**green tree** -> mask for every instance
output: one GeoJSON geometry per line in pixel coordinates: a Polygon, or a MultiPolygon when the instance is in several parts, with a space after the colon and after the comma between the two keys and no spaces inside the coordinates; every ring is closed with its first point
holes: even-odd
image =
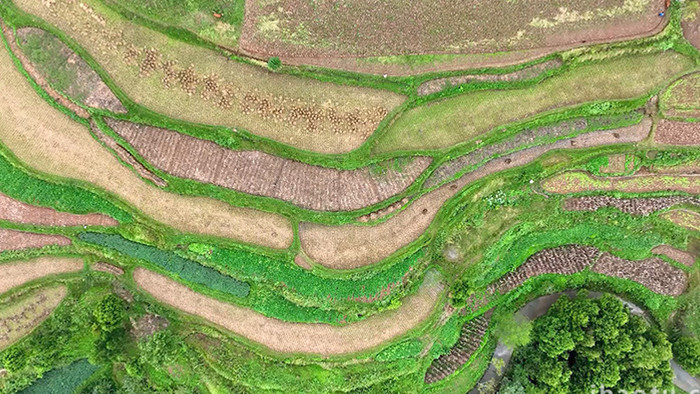
{"type": "Polygon", "coordinates": [[[122,328],[127,317],[126,311],[123,300],[119,298],[114,294],[110,294],[101,300],[95,307],[93,311],[93,316],[99,329],[103,331],[109,332],[122,328]]]}
{"type": "Polygon", "coordinates": [[[591,387],[604,387],[613,391],[620,390],[632,391],[669,387],[673,376],[669,362],[672,356],[671,346],[664,333],[652,327],[641,317],[632,315],[622,302],[613,296],[607,295],[592,300],[585,291],[572,298],[562,296],[546,314],[534,322],[529,345],[516,350],[513,359],[513,367],[509,374],[509,385],[515,388],[522,388],[529,393],[588,393],[591,387]]]}
{"type": "Polygon", "coordinates": [[[684,336],[677,339],[673,345],[673,352],[678,363],[688,372],[695,375],[700,375],[700,341],[696,338],[684,336]]]}
{"type": "Polygon", "coordinates": [[[509,314],[499,319],[496,323],[495,334],[501,342],[510,347],[513,348],[526,345],[530,340],[530,335],[532,328],[532,322],[526,317],[521,314],[517,313],[515,314],[509,314]]]}

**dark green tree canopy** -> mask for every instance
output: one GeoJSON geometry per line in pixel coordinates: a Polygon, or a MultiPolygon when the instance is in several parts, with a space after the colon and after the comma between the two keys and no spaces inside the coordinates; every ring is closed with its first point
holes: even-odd
{"type": "Polygon", "coordinates": [[[670,385],[673,377],[669,361],[672,357],[671,346],[664,333],[649,325],[642,317],[632,315],[622,302],[613,296],[607,294],[599,298],[589,298],[587,292],[583,291],[573,298],[561,296],[545,315],[536,320],[533,325],[530,344],[517,350],[513,360],[513,365],[507,385],[524,388],[527,393],[590,393],[593,387],[615,390],[650,390],[655,387],[661,389],[670,385]]]}

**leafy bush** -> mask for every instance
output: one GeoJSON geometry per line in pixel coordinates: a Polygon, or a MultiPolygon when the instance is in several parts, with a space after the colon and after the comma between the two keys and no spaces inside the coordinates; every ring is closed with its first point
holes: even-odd
{"type": "Polygon", "coordinates": [[[417,339],[413,339],[409,340],[406,340],[393,345],[383,350],[376,355],[375,359],[382,362],[391,361],[408,358],[413,358],[419,355],[423,348],[423,343],[417,339]]]}
{"type": "Polygon", "coordinates": [[[700,375],[700,340],[696,338],[685,336],[683,336],[674,342],[673,347],[673,351],[676,361],[688,372],[694,375],[700,375]]]}
{"type": "Polygon", "coordinates": [[[142,259],[158,266],[180,277],[185,280],[205,286],[211,289],[227,293],[239,297],[248,297],[250,290],[250,285],[223,274],[216,270],[179,256],[173,252],[163,251],[153,247],[127,240],[119,235],[87,232],[78,235],[81,240],[116,250],[133,258],[142,259]]]}
{"type": "Polygon", "coordinates": [[[278,57],[272,57],[268,60],[267,64],[268,68],[273,71],[278,69],[282,66],[282,62],[280,58],[278,57]]]}

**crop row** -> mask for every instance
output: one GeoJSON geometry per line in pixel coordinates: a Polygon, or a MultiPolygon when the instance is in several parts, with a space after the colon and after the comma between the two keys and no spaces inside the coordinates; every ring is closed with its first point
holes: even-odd
{"type": "Polygon", "coordinates": [[[566,199],[564,203],[564,209],[572,211],[596,211],[601,208],[606,207],[613,207],[628,214],[646,216],[657,211],[666,209],[678,204],[692,204],[700,206],[700,199],[695,197],[674,196],[666,197],[634,198],[617,198],[609,196],[585,196],[581,197],[574,197],[566,199]]]}

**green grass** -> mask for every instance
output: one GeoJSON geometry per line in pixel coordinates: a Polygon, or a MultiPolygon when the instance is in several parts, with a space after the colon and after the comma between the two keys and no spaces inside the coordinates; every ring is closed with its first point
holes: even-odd
{"type": "MultiPolygon", "coordinates": [[[[76,83],[77,77],[77,70],[67,62],[70,55],[67,51],[65,45],[57,38],[50,34],[35,34],[34,33],[26,35],[26,41],[20,39],[22,50],[38,71],[58,91],[65,92],[68,88],[76,83]]],[[[86,92],[80,97],[75,98],[81,102],[86,98],[86,92]]]]}
{"type": "Polygon", "coordinates": [[[100,367],[93,365],[84,358],[71,364],[57,369],[52,370],[44,374],[42,378],[37,381],[29,387],[20,392],[24,394],[43,394],[47,393],[58,394],[71,394],[100,367]]]}
{"type": "Polygon", "coordinates": [[[104,213],[121,222],[128,222],[132,220],[131,215],[95,193],[70,184],[59,184],[34,177],[13,164],[16,160],[5,152],[0,143],[0,192],[26,203],[53,208],[57,210],[79,214],[94,213],[104,213]]]}
{"type": "Polygon", "coordinates": [[[482,91],[447,99],[409,110],[397,119],[376,139],[373,153],[378,154],[395,151],[445,148],[477,138],[493,128],[550,110],[600,100],[623,100],[644,96],[671,77],[692,66],[691,59],[673,52],[665,52],[658,54],[620,58],[599,63],[580,66],[532,87],[520,90],[482,91]]]}
{"type": "Polygon", "coordinates": [[[236,49],[241,31],[241,26],[243,22],[245,1],[241,0],[130,0],[122,1],[106,0],[107,4],[166,25],[187,30],[205,39],[220,45],[236,49]],[[218,18],[213,14],[220,14],[218,18]]]}

